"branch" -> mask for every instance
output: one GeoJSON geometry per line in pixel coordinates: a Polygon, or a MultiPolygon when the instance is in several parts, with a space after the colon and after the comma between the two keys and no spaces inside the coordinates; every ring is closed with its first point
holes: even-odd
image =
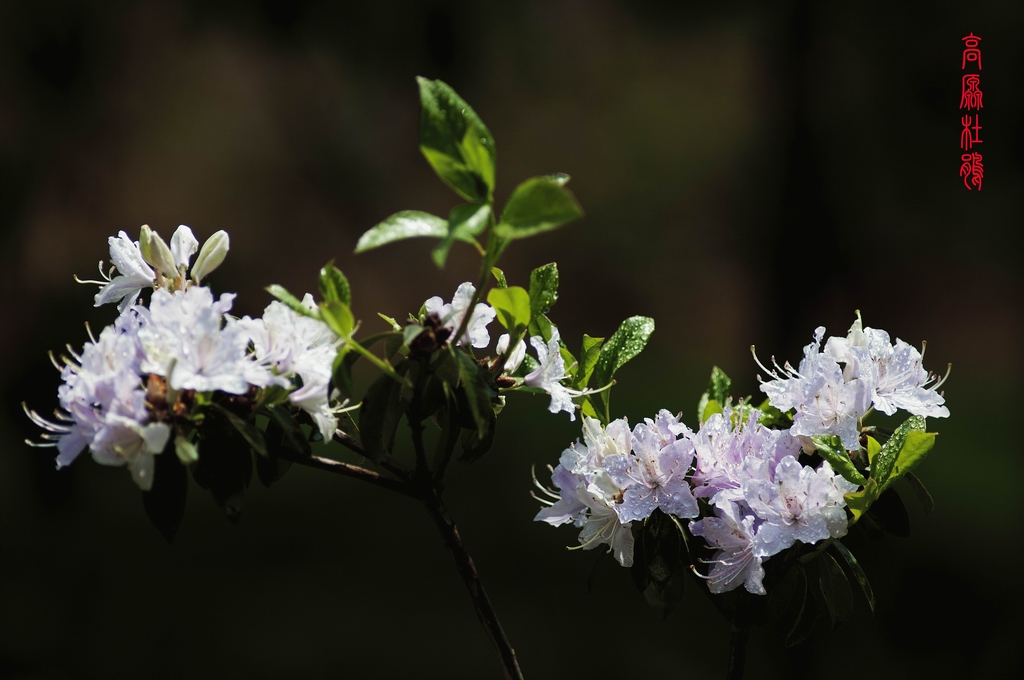
{"type": "Polygon", "coordinates": [[[444,539],[446,546],[454,559],[459,572],[473,601],[479,619],[502,660],[505,680],[522,680],[523,676],[514,651],[503,631],[477,572],[474,562],[466,550],[458,530],[439,497],[435,495],[425,501],[427,509],[444,539]]]}
{"type": "Polygon", "coordinates": [[[278,454],[280,458],[291,461],[293,463],[358,479],[421,501],[422,496],[417,489],[407,482],[386,477],[377,472],[355,465],[327,458],[316,456],[291,455],[282,452],[278,454]]]}
{"type": "Polygon", "coordinates": [[[745,648],[749,632],[749,628],[746,624],[735,622],[731,626],[730,653],[728,671],[727,676],[728,680],[742,680],[744,672],[745,660],[745,648]]]}
{"type": "MultiPolygon", "coordinates": [[[[340,430],[336,430],[334,435],[333,440],[341,444],[350,450],[365,458],[369,459],[367,452],[355,438],[340,430]]],[[[377,463],[382,467],[402,479],[408,479],[411,475],[410,471],[397,463],[384,458],[377,463]]]]}

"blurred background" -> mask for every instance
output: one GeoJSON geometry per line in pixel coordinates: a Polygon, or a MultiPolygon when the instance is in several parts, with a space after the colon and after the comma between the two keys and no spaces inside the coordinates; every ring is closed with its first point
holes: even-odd
{"type": "MultiPolygon", "coordinates": [[[[37,434],[19,408],[22,400],[44,413],[56,405],[58,378],[45,353],[87,341],[83,320],[97,329],[112,321],[114,308],[92,309],[94,287],[75,284],[72,274],[90,278],[111,234],[149,224],[166,237],[183,222],[202,240],[220,228],[231,233],[232,253],[209,284],[238,294],[235,313],[260,315],[274,281],[296,292],[315,289],[317,268],[332,257],[352,281],[355,311],[367,330],[383,330],[375,312],[400,317],[476,275],[476,256],[458,245],[444,272],[433,267],[427,242],[412,240],[353,257],[357,236],[391,212],[415,208],[443,215],[460,200],[437,180],[417,149],[417,74],[446,80],[478,111],[498,142],[498,204],[527,176],[567,171],[587,218],[511,248],[502,264],[511,282],[524,283],[532,267],[557,260],[563,285],[552,316],[573,349],[583,333],[607,337],[627,315],[650,314],[658,325],[648,349],[618,374],[614,410],[633,421],[668,407],[693,425],[695,405],[715,362],[732,376],[736,394],[757,393],[756,370],[748,349],[796,361],[817,324],[843,335],[860,308],[866,323],[916,344],[928,339],[927,367],[940,372],[953,362],[938,445],[920,474],[938,503],[930,517],[908,496],[913,535],[854,546],[879,598],[874,618],[859,599],[852,620],[790,653],[771,629],[754,629],[746,677],[929,678],[1007,677],[1021,667],[1020,527],[1022,462],[1017,401],[1022,371],[1021,221],[1024,205],[1024,6],[1019,3],[610,2],[424,2],[35,0],[0,3],[0,260],[9,297],[1,312],[0,525],[0,678],[409,678],[499,678],[500,669],[447,552],[427,516],[415,503],[356,482],[297,467],[269,491],[254,480],[237,526],[193,483],[183,526],[170,547],[150,525],[128,473],[83,459],[57,474],[50,454],[21,443],[37,434]],[[959,177],[961,38],[971,31],[982,37],[984,190],[967,192],[959,177]]],[[[520,395],[503,412],[496,446],[482,461],[451,472],[447,500],[528,678],[723,677],[729,628],[694,589],[666,621],[634,590],[627,571],[591,552],[564,552],[576,534],[531,521],[539,506],[529,496],[531,466],[553,464],[580,426],[546,412],[546,400],[520,395]]]]}

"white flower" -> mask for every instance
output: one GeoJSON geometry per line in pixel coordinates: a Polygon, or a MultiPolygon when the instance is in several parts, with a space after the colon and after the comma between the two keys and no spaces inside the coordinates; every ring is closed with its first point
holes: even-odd
{"type": "Polygon", "coordinates": [[[863,327],[859,316],[850,329],[846,338],[832,337],[826,344],[825,351],[837,361],[845,363],[844,375],[848,380],[856,378],[871,386],[871,402],[879,412],[891,415],[901,408],[915,415],[931,417],[949,417],[949,411],[944,405],[944,398],[936,390],[943,382],[923,369],[923,356],[916,348],[897,338],[895,345],[891,344],[888,333],[882,330],[863,327]]]}
{"type": "Polygon", "coordinates": [[[855,491],[860,487],[835,474],[828,462],[824,461],[817,470],[800,464],[795,457],[787,456],[776,467],[771,480],[748,479],[743,485],[743,498],[754,513],[764,521],[758,531],[761,557],[767,557],[778,553],[799,541],[810,544],[829,538],[840,538],[846,534],[847,524],[845,494],[855,491]]]}
{"type": "Polygon", "coordinates": [[[764,576],[763,559],[757,547],[757,533],[754,516],[743,514],[737,504],[724,499],[717,499],[715,503],[716,516],[695,521],[690,524],[691,534],[704,537],[710,546],[718,550],[710,561],[714,565],[707,577],[710,592],[717,594],[735,589],[742,584],[748,592],[762,595],[766,594],[762,581],[764,576]]]}
{"type": "Polygon", "coordinates": [[[524,384],[528,386],[542,389],[549,393],[551,397],[549,408],[549,413],[557,413],[563,411],[569,413],[571,422],[575,420],[575,406],[571,400],[573,396],[580,396],[580,392],[570,390],[563,386],[560,381],[566,378],[564,361],[560,352],[559,334],[557,328],[551,327],[551,339],[545,344],[541,338],[531,336],[530,341],[537,355],[539,366],[524,377],[524,384]]]}
{"type": "Polygon", "coordinates": [[[153,456],[162,452],[170,436],[168,424],[152,422],[147,406],[140,368],[142,357],[138,336],[146,320],[138,314],[130,311],[117,319],[114,325],[104,329],[97,340],[86,344],[81,354],[67,360],[62,372],[63,383],[57,391],[63,413],[58,411],[55,422],[44,419],[32,411],[27,411],[30,418],[46,431],[41,446],[55,446],[59,452],[56,461],[58,469],[68,465],[88,446],[95,461],[107,465],[128,465],[134,480],[143,491],[151,488],[154,468],[153,456]]]}
{"type": "MultiPolygon", "coordinates": [[[[290,380],[297,376],[303,384],[289,395],[290,401],[304,410],[313,418],[326,443],[331,441],[337,428],[337,414],[331,407],[328,388],[332,375],[333,365],[341,340],[321,321],[297,313],[282,303],[274,301],[265,310],[261,319],[242,318],[239,323],[253,341],[255,358],[260,364],[269,368],[278,376],[290,380]]],[[[311,294],[305,294],[302,304],[312,310],[317,308],[311,294]]]]}
{"type": "Polygon", "coordinates": [[[248,393],[250,385],[262,386],[285,383],[283,379],[276,378],[267,368],[256,363],[248,354],[249,335],[239,321],[225,316],[231,307],[235,294],[223,294],[216,303],[208,288],[193,286],[184,291],[169,292],[162,289],[155,291],[149,310],[149,322],[138,333],[145,357],[141,366],[144,372],[166,377],[170,386],[175,390],[192,389],[201,392],[221,391],[238,395],[248,393]]]}
{"type": "MultiPolygon", "coordinates": [[[[444,303],[440,297],[434,296],[424,302],[424,308],[428,314],[436,314],[441,321],[442,325],[454,333],[461,325],[476,291],[475,287],[470,282],[464,282],[457,289],[451,303],[444,303]]],[[[487,304],[477,302],[462,337],[453,341],[460,345],[469,345],[479,349],[486,348],[490,343],[490,336],[486,326],[497,316],[495,310],[487,304]]]]}
{"type": "Polygon", "coordinates": [[[95,306],[99,307],[104,304],[119,301],[118,310],[122,312],[134,304],[143,288],[152,286],[156,277],[154,270],[146,263],[139,248],[139,243],[131,240],[125,232],[121,230],[118,237],[108,238],[110,257],[112,262],[121,274],[108,281],[95,296],[95,306]]]}
{"type": "Polygon", "coordinates": [[[768,397],[771,404],[782,411],[796,410],[791,431],[793,435],[808,436],[819,434],[833,434],[839,436],[847,450],[858,449],[858,421],[870,408],[872,384],[860,378],[846,379],[840,366],[832,356],[819,350],[825,329],[819,326],[815,332],[815,340],[804,348],[804,357],[796,371],[788,363],[776,372],[761,366],[774,380],[762,383],[760,388],[768,397]]]}
{"type": "MultiPolygon", "coordinates": [[[[526,355],[526,345],[524,341],[519,341],[507,357],[502,370],[503,374],[510,375],[516,371],[522,363],[526,355]]],[[[497,341],[495,350],[498,355],[503,355],[507,352],[510,341],[510,335],[506,333],[501,335],[497,341]]]]}

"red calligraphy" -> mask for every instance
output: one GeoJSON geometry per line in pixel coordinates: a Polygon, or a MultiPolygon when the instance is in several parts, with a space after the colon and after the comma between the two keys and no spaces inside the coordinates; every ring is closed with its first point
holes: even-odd
{"type": "Polygon", "coordinates": [[[982,187],[983,173],[982,155],[976,152],[961,155],[962,164],[960,168],[960,174],[967,189],[971,191],[971,185],[973,185],[980,191],[982,187]]]}
{"type": "Polygon", "coordinates": [[[963,50],[962,69],[965,68],[968,62],[975,62],[979,71],[982,70],[981,53],[979,46],[981,38],[972,33],[961,39],[964,41],[966,49],[963,50]]]}
{"type": "Polygon", "coordinates": [[[979,138],[981,128],[980,123],[980,115],[974,115],[972,124],[972,116],[966,115],[961,118],[963,129],[961,135],[961,148],[965,150],[970,150],[974,144],[978,144],[984,142],[979,138]]]}
{"type": "Polygon", "coordinates": [[[962,90],[960,108],[970,110],[979,110],[983,108],[982,99],[983,92],[980,89],[980,76],[977,74],[968,74],[963,76],[962,81],[962,90]]]}

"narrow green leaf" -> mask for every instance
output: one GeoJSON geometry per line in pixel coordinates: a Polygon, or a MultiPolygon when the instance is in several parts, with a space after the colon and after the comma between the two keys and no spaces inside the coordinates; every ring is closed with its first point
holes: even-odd
{"type": "Polygon", "coordinates": [[[448,254],[455,240],[472,242],[475,236],[481,233],[485,230],[491,214],[491,206],[486,203],[471,203],[458,206],[450,212],[448,222],[448,230],[446,236],[432,251],[432,257],[436,265],[440,268],[444,268],[448,254]]]}
{"type": "Polygon", "coordinates": [[[875,458],[881,449],[881,444],[875,439],[869,435],[867,438],[867,451],[869,464],[873,464],[875,458]]]}
{"type": "Polygon", "coordinates": [[[507,288],[508,286],[506,278],[503,271],[496,267],[491,267],[491,272],[496,281],[496,286],[499,288],[507,288]]]}
{"type": "Polygon", "coordinates": [[[710,401],[710,395],[706,390],[701,396],[698,402],[697,409],[698,423],[704,423],[704,414],[710,401]]]}
{"type": "MultiPolygon", "coordinates": [[[[359,424],[362,443],[368,457],[375,462],[380,461],[392,448],[396,431],[402,417],[404,409],[400,396],[403,384],[386,375],[381,375],[367,390],[359,412],[359,424]]],[[[404,362],[394,368],[399,375],[404,375],[409,365],[404,362]]]]}
{"type": "Polygon", "coordinates": [[[709,381],[708,391],[711,398],[719,402],[719,404],[725,404],[729,396],[731,387],[731,379],[717,366],[713,366],[712,372],[709,381]]]}
{"type": "Polygon", "coordinates": [[[573,388],[577,390],[585,389],[588,385],[597,362],[604,338],[592,338],[584,333],[580,352],[579,367],[576,373],[573,383],[573,388]]]}
{"type": "Polygon", "coordinates": [[[156,456],[154,462],[153,482],[151,488],[142,494],[144,508],[149,519],[168,543],[172,542],[181,523],[184,514],[188,483],[185,466],[175,457],[165,451],[162,455],[156,456]]]}
{"type": "Polygon", "coordinates": [[[494,188],[496,155],[494,140],[482,121],[468,104],[449,86],[441,81],[418,77],[421,106],[419,135],[421,151],[440,178],[458,194],[470,202],[487,200],[494,188]]]}
{"type": "Polygon", "coordinates": [[[702,423],[709,419],[713,414],[724,414],[724,411],[720,403],[714,399],[709,399],[705,404],[704,408],[700,416],[700,422],[702,423]]]}
{"type": "MultiPolygon", "coordinates": [[[[642,351],[656,327],[652,318],[640,316],[635,316],[625,320],[611,337],[602,345],[593,373],[593,382],[596,389],[609,384],[617,371],[626,363],[642,351]]],[[[595,395],[600,400],[607,416],[610,408],[610,389],[595,395]]]]}
{"type": "Polygon", "coordinates": [[[880,492],[878,484],[873,478],[869,478],[863,489],[859,491],[846,494],[844,497],[853,516],[850,525],[856,523],[878,497],[880,492]]]}
{"type": "Polygon", "coordinates": [[[354,253],[361,253],[396,241],[418,237],[429,237],[443,239],[448,235],[448,224],[446,220],[431,214],[420,211],[408,210],[393,214],[363,234],[357,243],[354,253]]]}
{"type": "Polygon", "coordinates": [[[175,451],[178,458],[183,465],[188,465],[199,460],[198,448],[184,436],[178,435],[174,440],[175,451]]]}
{"type": "Polygon", "coordinates": [[[454,350],[456,356],[461,385],[465,391],[467,402],[475,424],[477,437],[482,440],[486,437],[492,421],[493,411],[491,407],[491,391],[486,382],[483,370],[471,356],[460,350],[454,350]]]}
{"type": "Polygon", "coordinates": [[[485,430],[485,434],[481,437],[477,430],[466,430],[461,434],[462,452],[458,457],[460,462],[468,464],[478,460],[491,449],[495,438],[496,418],[492,410],[488,408],[487,413],[489,413],[488,420],[485,430]]]}
{"type": "Polygon", "coordinates": [[[852,610],[853,600],[851,587],[845,573],[833,557],[827,552],[823,552],[818,559],[819,563],[818,568],[819,586],[827,608],[828,615],[833,627],[847,618],[852,610]]]}
{"type": "Polygon", "coordinates": [[[320,318],[318,312],[309,308],[302,304],[302,302],[283,287],[277,284],[273,284],[265,288],[268,292],[294,311],[305,316],[316,319],[320,318]]]}
{"type": "Polygon", "coordinates": [[[334,266],[332,261],[328,263],[320,270],[319,285],[321,296],[325,301],[341,301],[346,305],[351,306],[351,292],[349,283],[346,277],[338,268],[334,266]]]}
{"type": "Polygon", "coordinates": [[[840,541],[836,541],[831,545],[842,558],[857,582],[866,600],[872,614],[874,614],[876,602],[873,592],[866,574],[860,564],[849,550],[840,541]]]}
{"type": "Polygon", "coordinates": [[[401,333],[403,330],[402,326],[393,318],[378,312],[378,317],[391,325],[393,331],[401,333]]]}
{"type": "Polygon", "coordinates": [[[934,509],[935,503],[933,498],[921,480],[912,472],[906,472],[903,477],[915,493],[922,505],[926,515],[931,513],[934,509]]]}
{"type": "Polygon", "coordinates": [[[911,416],[898,427],[884,445],[871,463],[871,472],[870,476],[876,480],[880,486],[879,492],[885,489],[892,473],[897,459],[906,439],[908,434],[913,431],[924,432],[926,427],[924,418],[920,416],[911,416]]]}
{"type": "Polygon", "coordinates": [[[558,293],[559,277],[556,263],[549,263],[533,270],[530,276],[529,293],[531,320],[539,314],[548,312],[557,299],[558,293]]]}
{"type": "MultiPolygon", "coordinates": [[[[268,427],[268,434],[272,428],[275,430],[276,444],[304,456],[312,455],[310,444],[296,419],[290,414],[289,409],[279,406],[271,406],[264,409],[270,420],[268,427]]],[[[268,452],[272,449],[268,441],[268,452]]]]}
{"type": "Polygon", "coordinates": [[[906,437],[897,457],[892,474],[886,485],[887,486],[912,470],[926,457],[933,447],[937,433],[933,433],[917,431],[912,431],[907,433],[906,437]]]}
{"type": "Polygon", "coordinates": [[[833,470],[849,481],[860,486],[864,486],[868,480],[857,470],[838,436],[832,435],[813,435],[811,439],[821,456],[829,463],[833,470]]]}
{"type": "Polygon", "coordinates": [[[425,327],[418,324],[413,324],[411,323],[405,327],[402,337],[402,343],[408,346],[421,334],[426,330],[425,327]]]}
{"type": "Polygon", "coordinates": [[[531,299],[529,293],[520,286],[502,288],[493,288],[488,292],[487,301],[497,312],[498,318],[502,325],[512,333],[516,333],[520,330],[527,327],[531,318],[531,299]]]}
{"type": "Polygon", "coordinates": [[[767,399],[757,407],[763,413],[758,422],[767,427],[779,426],[778,429],[788,429],[792,424],[792,416],[787,412],[783,412],[774,406],[773,407],[767,399]]]}
{"type": "Polygon", "coordinates": [[[347,304],[339,300],[321,302],[319,306],[321,318],[337,337],[348,339],[354,328],[355,322],[352,313],[347,304]]]}
{"type": "Polygon", "coordinates": [[[218,404],[214,403],[210,405],[216,410],[220,412],[256,453],[262,456],[266,457],[268,454],[262,431],[257,428],[255,424],[232,413],[218,404]]]}
{"type": "Polygon", "coordinates": [[[554,326],[545,314],[539,314],[530,321],[529,328],[529,334],[532,336],[538,336],[546,343],[550,341],[552,335],[551,331],[554,326]]]}
{"type": "Polygon", "coordinates": [[[511,239],[525,238],[536,234],[555,229],[582,216],[583,212],[571,191],[564,186],[565,180],[555,180],[550,177],[534,177],[524,182],[517,187],[507,202],[499,223],[495,228],[495,233],[504,238],[511,239]]]}

